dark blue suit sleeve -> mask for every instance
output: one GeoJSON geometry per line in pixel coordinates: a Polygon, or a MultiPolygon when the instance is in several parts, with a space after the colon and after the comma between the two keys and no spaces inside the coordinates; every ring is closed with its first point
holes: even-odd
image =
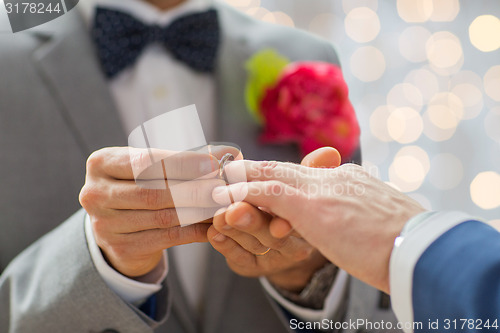
{"type": "Polygon", "coordinates": [[[427,332],[499,332],[498,328],[484,328],[486,320],[490,326],[495,322],[500,326],[500,233],[488,225],[477,221],[468,221],[453,228],[438,238],[421,256],[414,270],[413,283],[413,295],[414,321],[423,323],[423,329],[414,331],[427,332]],[[429,319],[432,323],[438,320],[439,330],[429,329],[429,319]],[[471,319],[474,324],[469,320],[465,326],[463,319],[471,319]],[[482,326],[481,330],[477,329],[482,326]]]}

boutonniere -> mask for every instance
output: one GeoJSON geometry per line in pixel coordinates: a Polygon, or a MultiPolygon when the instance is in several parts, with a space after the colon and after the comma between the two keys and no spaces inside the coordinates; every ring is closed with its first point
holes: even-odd
{"type": "Polygon", "coordinates": [[[275,51],[268,49],[256,53],[247,61],[246,66],[248,77],[245,94],[246,103],[247,107],[254,117],[262,126],[262,133],[260,139],[262,143],[297,143],[304,155],[320,147],[329,146],[336,148],[340,152],[343,161],[348,161],[359,146],[360,129],[355,112],[348,98],[348,88],[345,82],[340,67],[329,63],[308,61],[298,62],[292,62],[275,51]]]}

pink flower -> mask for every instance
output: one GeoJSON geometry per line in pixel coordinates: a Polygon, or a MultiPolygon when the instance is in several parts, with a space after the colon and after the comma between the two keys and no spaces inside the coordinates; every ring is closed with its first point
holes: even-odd
{"type": "Polygon", "coordinates": [[[261,141],[267,143],[282,143],[295,142],[299,144],[304,155],[318,148],[325,146],[332,146],[340,152],[344,161],[348,160],[359,146],[359,140],[360,130],[354,110],[348,98],[348,88],[345,82],[340,68],[332,64],[319,62],[296,62],[287,66],[276,84],[265,92],[260,104],[260,109],[265,123],[261,141]]]}

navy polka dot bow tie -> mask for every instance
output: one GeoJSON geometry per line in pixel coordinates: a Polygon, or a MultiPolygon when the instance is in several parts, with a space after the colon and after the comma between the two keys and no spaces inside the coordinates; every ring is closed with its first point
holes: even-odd
{"type": "Polygon", "coordinates": [[[174,57],[200,72],[212,72],[215,65],[216,54],[219,41],[219,25],[216,11],[212,9],[204,12],[192,14],[178,18],[166,27],[144,24],[133,17],[123,12],[102,8],[96,8],[95,20],[92,33],[105,75],[109,78],[116,76],[119,72],[135,63],[143,50],[150,43],[159,42],[166,46],[174,57]]]}

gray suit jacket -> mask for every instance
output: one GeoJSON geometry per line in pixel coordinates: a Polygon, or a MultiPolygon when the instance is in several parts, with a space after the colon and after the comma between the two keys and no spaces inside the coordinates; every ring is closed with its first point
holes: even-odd
{"type": "MultiPolygon", "coordinates": [[[[73,11],[51,23],[16,35],[0,34],[0,268],[3,272],[0,279],[0,332],[153,332],[246,332],[273,333],[290,331],[284,314],[266,295],[257,280],[239,277],[229,270],[222,256],[212,250],[207,281],[205,311],[197,320],[189,309],[178,280],[174,261],[164,287],[158,295],[157,321],[152,320],[135,307],[124,302],[108,288],[95,269],[88,250],[84,232],[84,210],[79,210],[78,193],[84,182],[86,157],[93,151],[106,146],[126,145],[126,135],[122,128],[105,80],[101,72],[87,30],[77,12],[73,11]]],[[[216,4],[224,32],[215,75],[218,94],[218,140],[239,144],[246,158],[297,161],[298,154],[294,146],[258,145],[259,128],[244,107],[244,87],[246,75],[242,65],[254,52],[270,46],[293,60],[321,60],[337,63],[336,53],[329,44],[299,31],[258,22],[239,13],[224,4],[216,4]]],[[[390,310],[377,308],[380,293],[355,280],[351,280],[347,317],[377,320],[383,317],[394,319],[390,310]]]]}

